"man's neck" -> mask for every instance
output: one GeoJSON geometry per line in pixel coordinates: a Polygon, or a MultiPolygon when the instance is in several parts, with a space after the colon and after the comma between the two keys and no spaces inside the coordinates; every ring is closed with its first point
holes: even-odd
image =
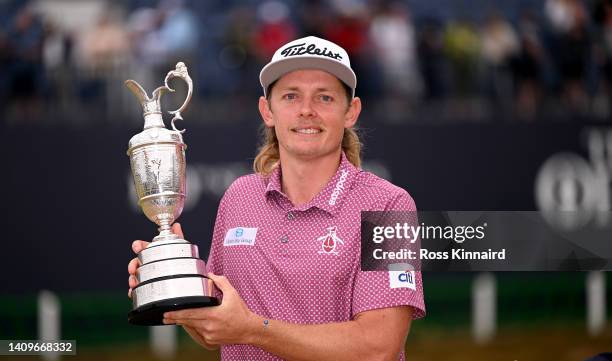
{"type": "Polygon", "coordinates": [[[296,158],[288,155],[284,155],[282,150],[280,156],[281,160],[280,164],[282,172],[282,189],[294,206],[299,206],[312,200],[317,194],[323,190],[330,180],[336,173],[338,169],[341,157],[341,149],[337,152],[331,153],[322,157],[314,159],[306,159],[296,158]]]}

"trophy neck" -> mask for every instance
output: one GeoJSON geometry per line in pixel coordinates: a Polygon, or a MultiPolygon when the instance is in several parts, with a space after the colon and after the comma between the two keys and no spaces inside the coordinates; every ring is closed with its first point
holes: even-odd
{"type": "Polygon", "coordinates": [[[165,128],[161,112],[153,111],[151,112],[144,113],[144,118],[145,122],[144,127],[145,130],[151,128],[165,128]]]}
{"type": "Polygon", "coordinates": [[[142,103],[143,109],[143,114],[145,122],[144,127],[145,130],[151,128],[158,127],[165,128],[163,120],[161,111],[161,107],[159,97],[155,97],[154,99],[148,99],[142,103]]]}
{"type": "Polygon", "coordinates": [[[159,234],[155,237],[153,238],[153,242],[165,241],[182,240],[182,237],[181,237],[171,231],[171,224],[168,220],[164,220],[159,223],[160,226],[158,230],[159,230],[159,234]]]}

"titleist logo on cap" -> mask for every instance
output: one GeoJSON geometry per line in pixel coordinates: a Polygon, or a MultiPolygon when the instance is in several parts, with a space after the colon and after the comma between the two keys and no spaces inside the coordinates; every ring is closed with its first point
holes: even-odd
{"type": "Polygon", "coordinates": [[[282,50],[281,55],[287,57],[308,54],[324,56],[341,61],[342,57],[339,53],[335,53],[330,50],[327,50],[327,48],[322,48],[324,49],[317,48],[315,44],[309,44],[307,47],[305,43],[290,46],[282,50]]]}

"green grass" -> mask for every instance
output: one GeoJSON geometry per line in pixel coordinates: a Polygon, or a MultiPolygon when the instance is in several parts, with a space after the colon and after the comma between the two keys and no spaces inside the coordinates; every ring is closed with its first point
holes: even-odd
{"type": "MultiPolygon", "coordinates": [[[[571,325],[580,329],[585,327],[585,301],[584,286],[586,273],[539,273],[508,272],[496,274],[498,297],[498,323],[500,327],[524,329],[558,325],[562,327],[571,325]]],[[[62,308],[62,339],[77,339],[80,346],[115,345],[126,345],[147,342],[149,335],[148,328],[128,325],[127,314],[131,308],[131,301],[122,293],[70,293],[58,295],[62,308]]],[[[443,329],[469,329],[471,318],[471,290],[474,274],[462,273],[457,275],[441,274],[424,274],[427,317],[415,323],[414,333],[417,338],[420,330],[443,329]]],[[[0,297],[0,339],[37,339],[37,294],[0,297]]],[[[612,276],[607,276],[607,288],[608,317],[612,316],[612,276]]]]}

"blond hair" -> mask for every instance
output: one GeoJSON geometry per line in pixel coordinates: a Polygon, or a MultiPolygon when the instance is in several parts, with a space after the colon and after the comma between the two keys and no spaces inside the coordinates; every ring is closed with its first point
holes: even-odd
{"type": "MultiPolygon", "coordinates": [[[[265,127],[262,132],[262,144],[259,148],[253,163],[253,168],[254,172],[267,176],[271,173],[278,164],[280,159],[279,146],[274,127],[265,127]]],[[[355,167],[360,168],[361,164],[361,150],[362,144],[355,129],[351,128],[345,128],[342,143],[342,148],[347,158],[355,167]]]]}

